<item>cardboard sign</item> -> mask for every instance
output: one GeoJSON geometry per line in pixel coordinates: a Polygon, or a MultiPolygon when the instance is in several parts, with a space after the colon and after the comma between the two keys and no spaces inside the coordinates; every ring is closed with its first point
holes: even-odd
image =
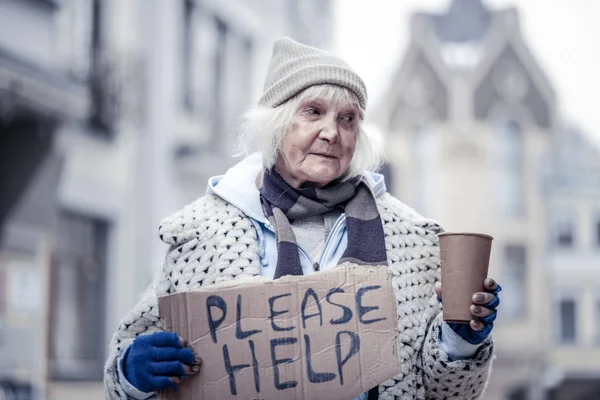
{"type": "Polygon", "coordinates": [[[159,310],[166,329],[177,333],[188,340],[195,352],[203,358],[200,373],[181,383],[179,391],[168,390],[161,394],[161,399],[319,399],[350,399],[400,373],[396,342],[397,332],[396,302],[388,269],[383,267],[363,267],[347,265],[306,276],[287,276],[271,282],[258,279],[235,280],[227,284],[185,293],[179,293],[159,298],[159,310]]]}

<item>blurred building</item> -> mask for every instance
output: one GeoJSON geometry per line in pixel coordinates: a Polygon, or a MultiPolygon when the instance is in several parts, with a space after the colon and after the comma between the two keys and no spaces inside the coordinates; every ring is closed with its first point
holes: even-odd
{"type": "Polygon", "coordinates": [[[549,291],[549,310],[548,329],[551,334],[550,342],[554,344],[553,351],[547,353],[548,365],[552,368],[548,399],[600,399],[600,369],[598,365],[600,357],[600,294],[598,289],[600,276],[600,152],[583,133],[572,127],[564,127],[553,143],[545,161],[544,175],[542,181],[542,192],[545,199],[543,210],[546,217],[546,250],[542,264],[546,270],[547,287],[549,291]]]}
{"type": "Polygon", "coordinates": [[[230,137],[240,112],[259,97],[273,40],[284,34],[328,49],[331,36],[331,1],[154,0],[1,0],[0,11],[0,394],[19,391],[25,398],[72,399],[103,399],[102,373],[109,337],[123,314],[135,303],[165,256],[157,234],[159,220],[204,193],[208,176],[221,173],[231,164],[235,141],[230,137]]]}
{"type": "Polygon", "coordinates": [[[446,12],[439,14],[416,13],[411,20],[411,43],[374,118],[387,136],[388,178],[396,194],[422,213],[440,220],[448,231],[478,231],[494,235],[490,276],[496,277],[504,286],[500,315],[494,333],[497,344],[497,357],[485,399],[600,399],[600,297],[597,293],[600,274],[600,152],[587,142],[584,135],[562,125],[557,115],[557,100],[550,82],[522,37],[517,9],[491,10],[479,0],[452,0],[446,12]]]}

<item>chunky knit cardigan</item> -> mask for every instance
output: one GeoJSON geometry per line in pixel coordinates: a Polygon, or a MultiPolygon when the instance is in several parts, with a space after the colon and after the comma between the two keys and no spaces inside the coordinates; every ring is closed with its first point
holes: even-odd
{"type": "MultiPolygon", "coordinates": [[[[383,223],[389,268],[393,271],[393,286],[396,297],[400,348],[398,353],[403,373],[379,385],[379,399],[477,399],[481,397],[489,377],[493,355],[493,344],[491,338],[487,339],[470,359],[450,361],[439,345],[442,320],[441,307],[435,297],[433,284],[440,279],[439,244],[437,235],[443,229],[433,221],[423,218],[389,194],[384,194],[376,200],[383,223]]],[[[191,290],[223,281],[260,275],[259,251],[256,231],[250,219],[235,207],[215,195],[206,195],[163,221],[159,229],[161,239],[170,246],[164,265],[139,302],[122,320],[111,341],[104,379],[106,399],[128,399],[118,380],[117,362],[122,352],[139,335],[161,330],[162,326],[158,314],[158,296],[191,290]]],[[[210,367],[207,359],[201,368],[210,367]]]]}

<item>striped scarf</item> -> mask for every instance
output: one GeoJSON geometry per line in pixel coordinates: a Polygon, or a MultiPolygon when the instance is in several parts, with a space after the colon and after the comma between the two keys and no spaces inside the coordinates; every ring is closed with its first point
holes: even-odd
{"type": "Polygon", "coordinates": [[[344,182],[335,182],[323,188],[310,187],[297,189],[289,185],[275,170],[271,169],[264,172],[259,190],[264,213],[274,227],[276,232],[278,257],[274,279],[287,275],[303,275],[296,239],[289,221],[321,215],[338,207],[343,209],[346,215],[346,223],[348,235],[347,247],[338,264],[348,261],[362,265],[388,265],[382,223],[372,191],[360,176],[344,182]]]}

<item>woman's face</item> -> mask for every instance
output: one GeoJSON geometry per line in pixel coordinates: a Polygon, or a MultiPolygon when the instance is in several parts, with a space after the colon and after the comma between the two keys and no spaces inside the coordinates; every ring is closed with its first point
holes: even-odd
{"type": "Polygon", "coordinates": [[[347,170],[355,150],[359,126],[359,111],[357,106],[346,100],[335,103],[326,99],[316,98],[309,98],[300,103],[284,141],[275,166],[276,170],[290,185],[299,188],[307,184],[322,187],[343,175],[347,170]]]}

